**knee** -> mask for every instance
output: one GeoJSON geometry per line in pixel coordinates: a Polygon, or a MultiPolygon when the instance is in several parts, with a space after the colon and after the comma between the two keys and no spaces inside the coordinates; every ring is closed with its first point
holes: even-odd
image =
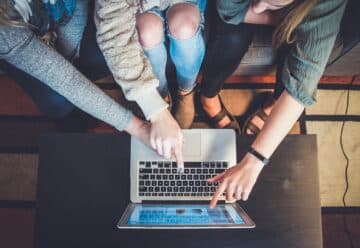
{"type": "Polygon", "coordinates": [[[148,13],[143,13],[145,14],[139,14],[136,19],[137,24],[137,28],[141,45],[145,48],[151,48],[157,45],[162,41],[163,35],[163,31],[164,29],[162,20],[158,17],[156,15],[148,13]]]}
{"type": "Polygon", "coordinates": [[[167,17],[168,21],[169,31],[171,35],[178,39],[188,39],[194,36],[197,31],[200,24],[201,16],[199,9],[197,7],[190,4],[177,4],[170,9],[167,17]]]}

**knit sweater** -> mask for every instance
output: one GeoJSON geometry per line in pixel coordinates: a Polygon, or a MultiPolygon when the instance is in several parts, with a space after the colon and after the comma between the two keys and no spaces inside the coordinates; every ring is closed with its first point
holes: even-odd
{"type": "Polygon", "coordinates": [[[144,3],[143,10],[137,5],[132,3],[137,1],[113,0],[97,0],[95,10],[95,21],[97,28],[97,39],[99,46],[103,53],[109,67],[112,72],[116,82],[120,85],[127,99],[132,101],[136,101],[142,110],[146,118],[149,119],[167,107],[167,105],[160,95],[157,90],[159,83],[152,70],[150,63],[146,57],[140,44],[136,27],[136,13],[147,10],[156,6],[163,10],[176,3],[186,1],[172,0],[149,0],[144,3]]]}
{"type": "MultiPolygon", "coordinates": [[[[65,58],[52,48],[43,43],[29,28],[12,27],[0,25],[0,58],[20,69],[44,83],[63,96],[79,108],[97,118],[113,126],[119,130],[125,129],[129,123],[132,117],[132,113],[128,110],[124,108],[106,94],[94,84],[86,78],[69,62],[65,58]]],[[[85,9],[88,2],[87,0],[78,0],[78,10],[85,9]]],[[[81,29],[82,27],[75,27],[81,29]]]]}

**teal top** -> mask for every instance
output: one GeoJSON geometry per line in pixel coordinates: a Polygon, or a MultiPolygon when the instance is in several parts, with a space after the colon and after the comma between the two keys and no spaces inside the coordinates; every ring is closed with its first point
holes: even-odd
{"type": "MultiPolygon", "coordinates": [[[[289,53],[286,56],[281,73],[281,79],[284,86],[289,93],[303,105],[307,106],[316,102],[316,93],[317,85],[323,73],[337,36],[340,26],[341,19],[346,5],[347,0],[319,0],[304,20],[295,30],[296,41],[290,45],[289,53]]],[[[217,9],[220,16],[224,22],[236,25],[244,21],[245,15],[249,7],[251,0],[217,0],[217,9]]]]}

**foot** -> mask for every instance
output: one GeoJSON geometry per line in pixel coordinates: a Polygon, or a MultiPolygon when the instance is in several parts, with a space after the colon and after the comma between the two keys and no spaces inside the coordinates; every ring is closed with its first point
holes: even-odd
{"type": "MultiPolygon", "coordinates": [[[[203,109],[210,118],[211,118],[215,116],[222,110],[222,106],[219,98],[217,94],[215,97],[207,98],[209,97],[201,96],[201,101],[203,108],[203,109]]],[[[229,116],[225,115],[220,121],[219,120],[216,124],[217,127],[221,128],[225,127],[230,124],[231,120],[230,120],[229,116]]]]}
{"type": "Polygon", "coordinates": [[[195,90],[190,90],[192,91],[178,91],[178,95],[177,100],[175,104],[174,117],[177,121],[178,123],[181,128],[186,129],[190,128],[193,122],[195,115],[195,106],[194,102],[195,90]]]}
{"type": "Polygon", "coordinates": [[[257,134],[263,127],[265,123],[266,119],[270,114],[275,104],[275,101],[273,97],[271,96],[272,97],[268,97],[263,105],[262,110],[264,112],[265,116],[261,116],[260,112],[259,110],[251,116],[249,120],[247,121],[247,125],[245,125],[245,130],[243,131],[247,134],[257,134]],[[249,128],[249,123],[255,127],[256,128],[249,128]]]}

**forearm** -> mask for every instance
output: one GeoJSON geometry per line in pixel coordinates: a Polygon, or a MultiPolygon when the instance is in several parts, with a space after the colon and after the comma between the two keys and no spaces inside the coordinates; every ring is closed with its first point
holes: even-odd
{"type": "Polygon", "coordinates": [[[266,157],[270,157],[281,142],[291,129],[304,110],[304,106],[302,105],[284,90],[279,99],[277,100],[273,109],[263,128],[253,143],[252,147],[266,157]]]}
{"type": "Polygon", "coordinates": [[[101,50],[114,77],[116,82],[121,86],[125,96],[128,100],[136,101],[144,113],[147,119],[151,119],[151,117],[166,109],[167,105],[160,95],[157,90],[159,83],[152,71],[151,65],[144,54],[138,38],[136,27],[136,7],[130,5],[125,1],[96,0],[95,20],[97,28],[97,41],[101,50]]]}
{"type": "MultiPolygon", "coordinates": [[[[99,119],[106,122],[122,131],[128,124],[132,116],[131,112],[121,106],[108,96],[95,85],[87,79],[69,62],[60,55],[53,49],[46,45],[37,38],[29,35],[30,39],[18,47],[13,48],[9,54],[4,57],[5,60],[32,76],[38,79],[66,98],[75,105],[86,112],[99,119]]],[[[31,32],[25,29],[18,29],[18,32],[31,32]]],[[[9,42],[11,41],[11,37],[9,37],[9,42]]]]}

